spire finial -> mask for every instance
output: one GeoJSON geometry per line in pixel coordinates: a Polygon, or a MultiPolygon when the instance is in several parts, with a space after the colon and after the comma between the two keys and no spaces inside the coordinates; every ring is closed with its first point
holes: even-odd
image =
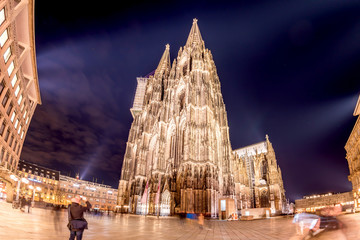
{"type": "Polygon", "coordinates": [[[170,45],[168,44],[165,45],[167,51],[168,50],[170,49],[170,45]]]}
{"type": "Polygon", "coordinates": [[[195,18],[193,20],[193,24],[196,24],[198,20],[195,18]]]}
{"type": "Polygon", "coordinates": [[[267,133],[266,136],[266,140],[269,141],[269,137],[267,133]]]}

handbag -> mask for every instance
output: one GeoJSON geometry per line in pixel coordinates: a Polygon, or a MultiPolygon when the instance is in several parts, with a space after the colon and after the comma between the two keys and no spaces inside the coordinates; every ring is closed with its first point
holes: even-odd
{"type": "Polygon", "coordinates": [[[68,208],[68,222],[67,226],[70,231],[75,230],[79,230],[88,229],[88,224],[86,220],[84,218],[80,219],[72,219],[71,213],[70,210],[70,205],[68,208]]]}

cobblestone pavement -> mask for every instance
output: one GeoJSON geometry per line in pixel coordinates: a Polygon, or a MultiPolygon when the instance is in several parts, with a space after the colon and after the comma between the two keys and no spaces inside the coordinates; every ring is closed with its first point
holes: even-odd
{"type": "MultiPolygon", "coordinates": [[[[148,240],[157,239],[166,239],[183,240],[187,239],[198,240],[206,239],[213,240],[231,240],[236,239],[243,240],[247,239],[256,240],[273,240],[284,239],[289,240],[301,239],[302,237],[296,233],[296,228],[292,222],[292,218],[283,218],[281,217],[269,219],[249,221],[228,221],[206,220],[203,228],[200,228],[196,221],[187,220],[181,221],[176,218],[161,218],[130,215],[112,215],[108,216],[105,214],[101,216],[86,215],[89,224],[89,229],[85,231],[83,240],[122,239],[144,239],[148,240]]],[[[11,204],[0,202],[0,239],[4,239],[29,240],[33,239],[40,240],[58,240],[68,239],[69,232],[66,227],[67,221],[67,211],[55,212],[44,209],[32,209],[31,213],[22,212],[18,209],[12,209],[11,204]]],[[[341,230],[327,231],[323,231],[311,239],[320,239],[333,240],[346,239],[351,240],[360,239],[360,213],[355,214],[343,215],[338,218],[347,226],[341,230]]]]}

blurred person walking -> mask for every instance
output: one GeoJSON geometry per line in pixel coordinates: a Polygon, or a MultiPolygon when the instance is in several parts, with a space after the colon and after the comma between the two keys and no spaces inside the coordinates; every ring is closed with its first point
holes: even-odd
{"type": "Polygon", "coordinates": [[[20,201],[20,209],[21,211],[25,211],[26,202],[27,202],[24,196],[23,195],[20,201]]]}
{"type": "MultiPolygon", "coordinates": [[[[28,213],[30,213],[31,203],[31,202],[30,198],[26,198],[26,203],[25,203],[27,207],[28,211],[28,213]]],[[[24,206],[24,210],[25,212],[25,208],[24,206]]]]}
{"type": "Polygon", "coordinates": [[[84,229],[88,229],[88,224],[83,215],[84,213],[85,212],[91,208],[91,205],[89,201],[87,201],[86,197],[82,197],[76,196],[75,198],[71,199],[72,204],[68,207],[68,221],[69,219],[68,227],[70,231],[70,236],[69,240],[74,240],[76,236],[76,240],[81,240],[83,235],[84,229]],[[86,205],[86,207],[81,205],[80,202],[81,200],[85,201],[86,205]]]}

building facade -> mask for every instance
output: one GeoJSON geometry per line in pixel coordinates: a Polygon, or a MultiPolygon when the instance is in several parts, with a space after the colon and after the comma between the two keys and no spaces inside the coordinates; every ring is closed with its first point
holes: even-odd
{"type": "Polygon", "coordinates": [[[349,208],[353,208],[352,207],[354,203],[354,200],[352,192],[346,192],[344,193],[340,193],[336,194],[330,193],[305,196],[301,199],[299,199],[295,200],[295,205],[296,211],[297,213],[306,212],[316,212],[316,210],[328,207],[332,207],[340,204],[341,205],[343,209],[349,208]]]}
{"type": "Polygon", "coordinates": [[[62,205],[66,205],[71,204],[71,199],[77,195],[81,196],[85,196],[92,205],[92,209],[107,210],[115,210],[117,203],[118,190],[114,189],[110,186],[93,182],[82,180],[79,179],[78,174],[76,178],[60,175],[60,183],[61,201],[60,201],[62,205]]]}
{"type": "Polygon", "coordinates": [[[59,188],[60,172],[58,171],[43,167],[36,164],[31,163],[20,160],[18,164],[18,170],[17,174],[20,180],[24,178],[29,181],[20,181],[19,188],[15,191],[19,191],[18,195],[27,197],[31,198],[34,193],[34,201],[55,204],[61,204],[61,196],[59,188]]]}
{"type": "Polygon", "coordinates": [[[246,172],[245,163],[232,150],[230,142],[227,115],[215,64],[210,50],[205,47],[196,19],[194,19],[186,44],[178,50],[178,55],[171,65],[170,58],[170,48],[168,44],[154,73],[137,79],[138,83],[133,106],[130,110],[134,119],[129,133],[119,185],[119,192],[118,203],[121,210],[139,214],[172,215],[178,213],[200,213],[214,217],[218,216],[218,210],[219,199],[232,198],[239,208],[250,207],[250,200],[249,176],[246,172]],[[244,204],[237,204],[243,200],[244,204]]]}
{"type": "Polygon", "coordinates": [[[241,208],[271,208],[272,213],[278,212],[282,212],[286,204],[285,191],[283,185],[281,170],[277,163],[275,152],[271,142],[270,143],[268,135],[266,135],[266,141],[265,141],[235,150],[234,151],[243,163],[246,169],[249,190],[248,199],[241,199],[240,205],[242,205],[241,208]]]}
{"type": "Polygon", "coordinates": [[[0,2],[0,104],[0,182],[6,184],[8,199],[12,199],[13,186],[15,183],[9,177],[10,174],[16,172],[19,159],[26,134],[37,104],[41,104],[37,70],[35,47],[34,26],[34,0],[20,0],[16,1],[10,0],[4,0],[0,2]]]}
{"type": "Polygon", "coordinates": [[[353,115],[358,117],[353,129],[345,146],[346,154],[346,158],[348,162],[350,174],[348,177],[349,181],[352,183],[354,200],[355,200],[354,205],[356,208],[360,208],[360,119],[360,95],[353,114],[353,115]]]}

